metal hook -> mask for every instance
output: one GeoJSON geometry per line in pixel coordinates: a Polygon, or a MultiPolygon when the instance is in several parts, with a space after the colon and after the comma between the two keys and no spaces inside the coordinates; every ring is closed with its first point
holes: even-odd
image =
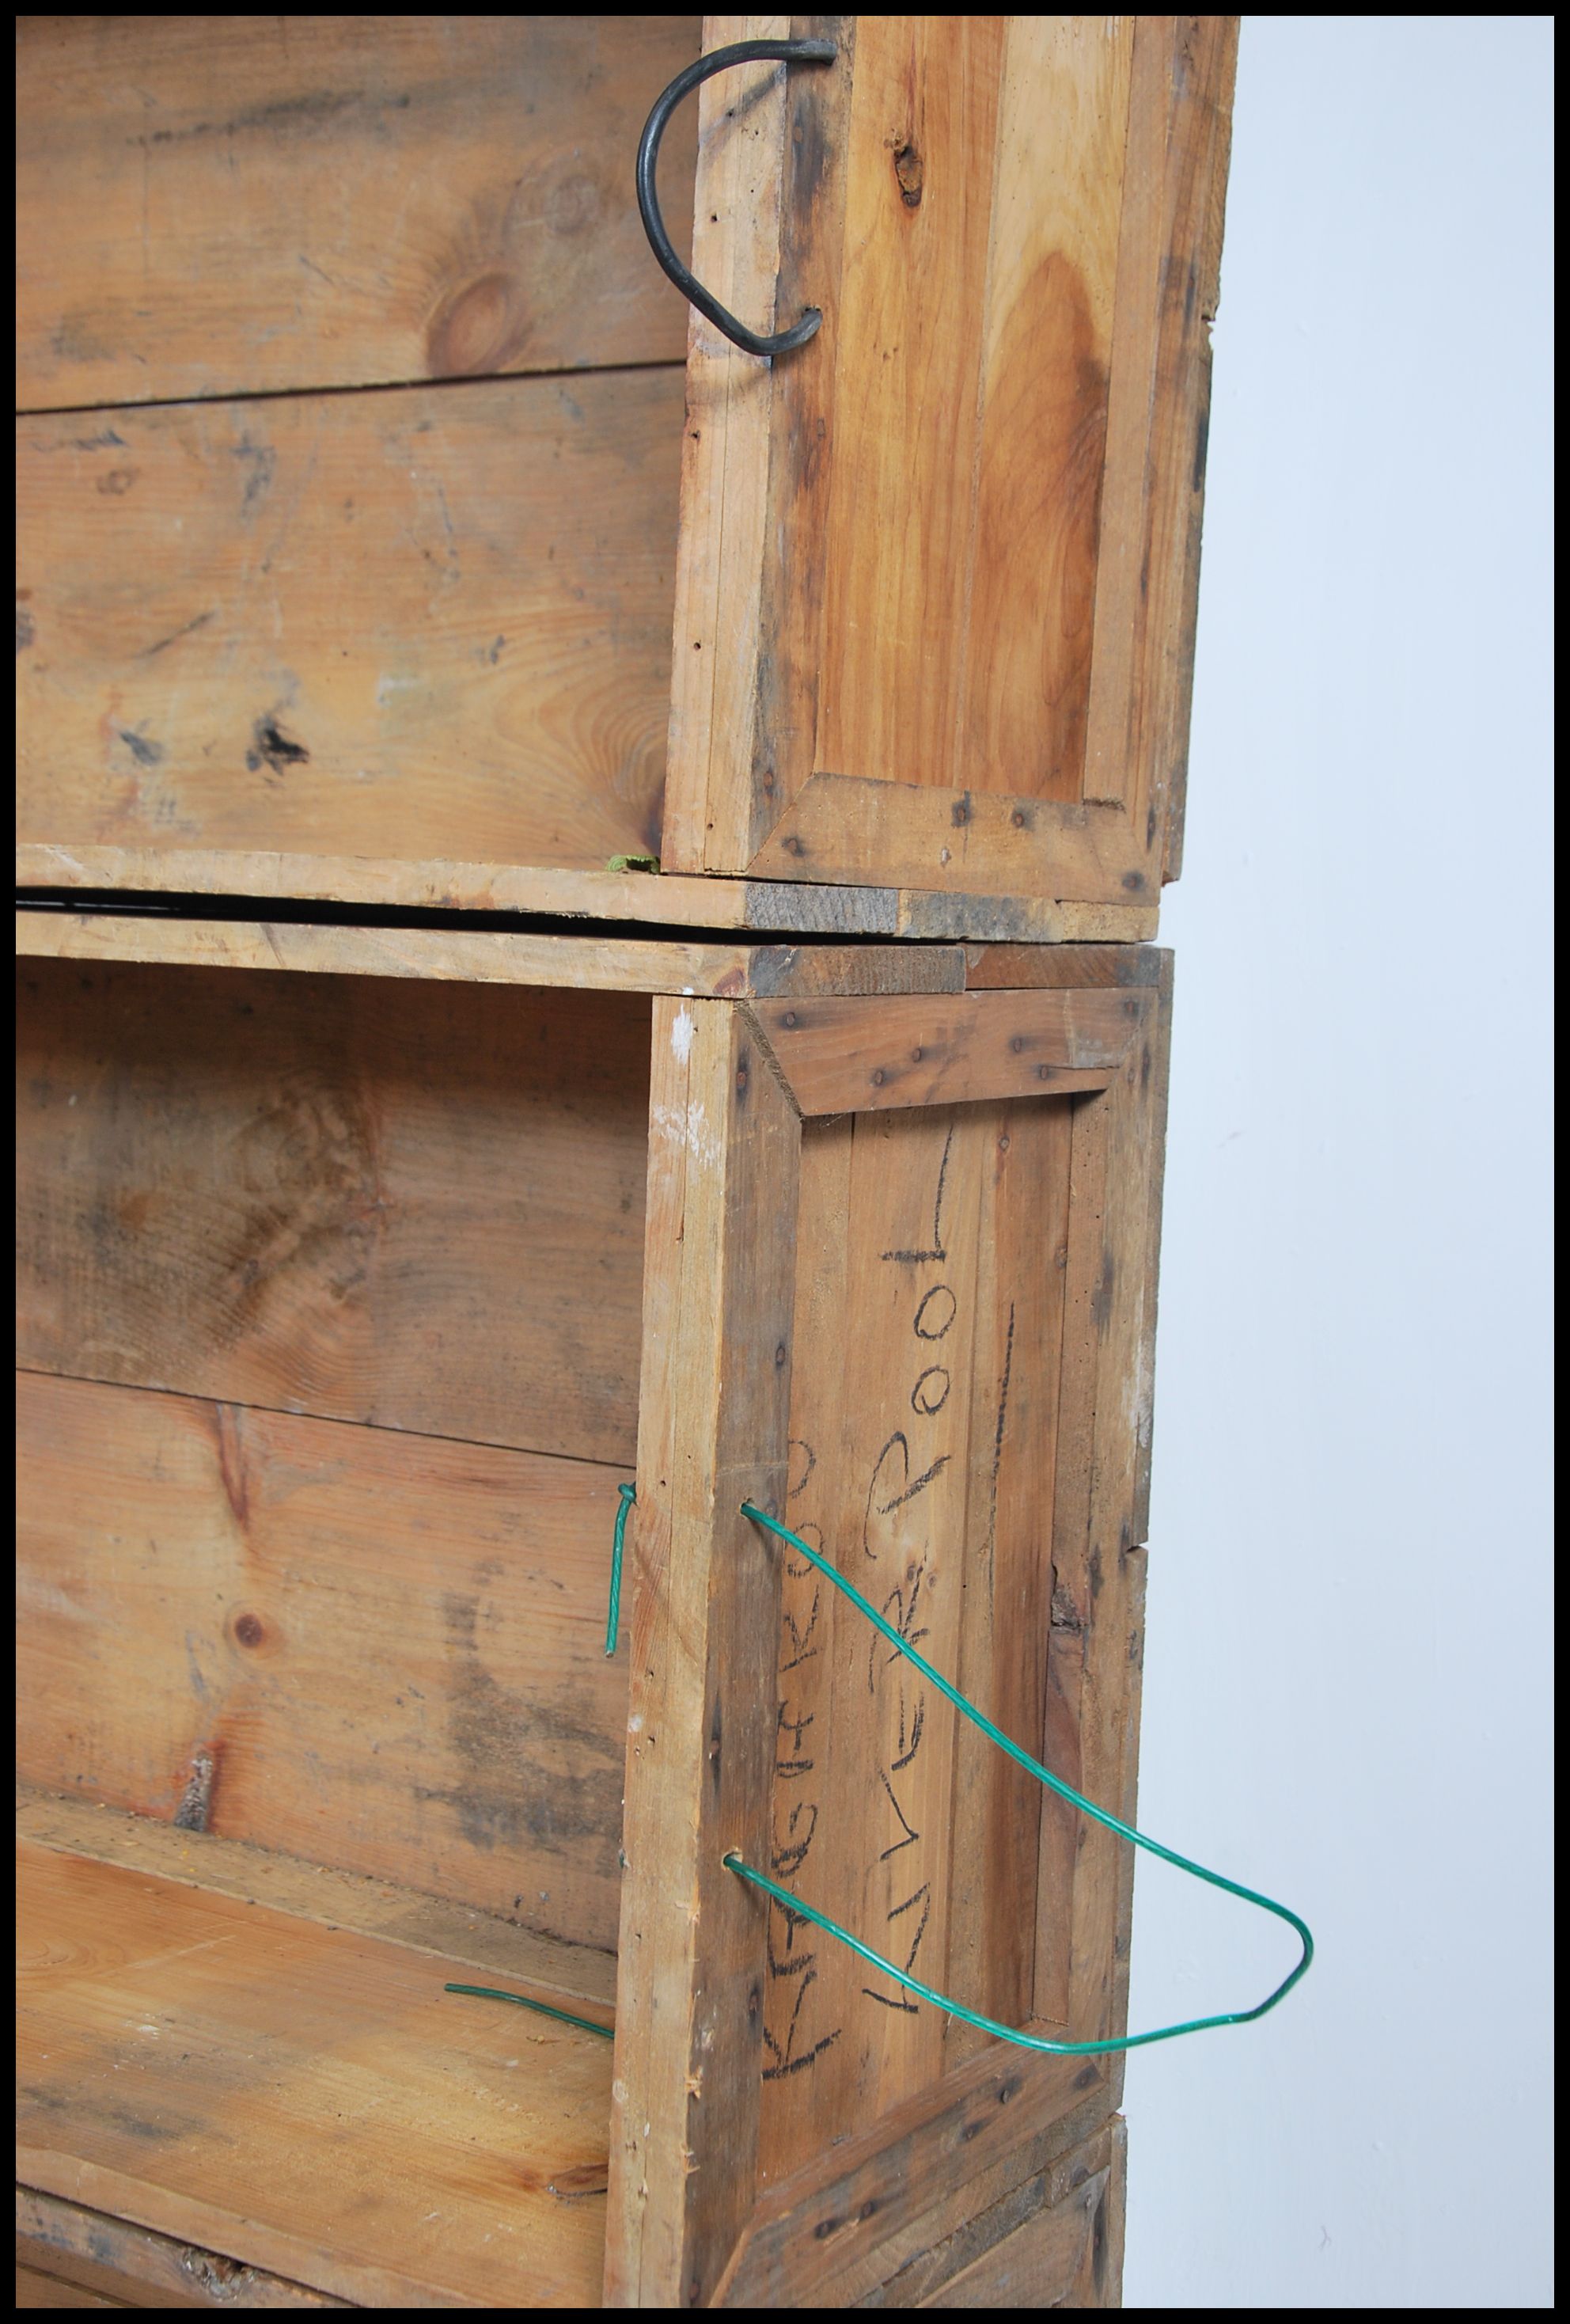
{"type": "Polygon", "coordinates": [[[767,358],[803,345],[820,329],[822,311],[809,307],[792,328],[769,336],[755,334],[708,291],[679,258],[671,243],[659,209],[656,187],[656,171],[661,137],[677,105],[704,80],[729,68],[754,61],[825,64],[836,60],[836,43],[823,40],[743,42],[722,47],[702,57],[675,78],[655,104],[643,132],[637,158],[636,180],[641,219],[655,255],[665,272],[694,307],[745,352],[767,358]]]}

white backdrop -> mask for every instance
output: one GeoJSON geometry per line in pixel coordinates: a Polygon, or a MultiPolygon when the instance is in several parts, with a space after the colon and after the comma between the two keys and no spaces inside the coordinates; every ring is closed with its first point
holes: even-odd
{"type": "MultiPolygon", "coordinates": [[[[1547,2119],[1547,1101],[1549,974],[1547,294],[1551,18],[1244,17],[1216,360],[1186,868],[1162,914],[1179,963],[1160,1330],[1141,1814],[1144,1830],[1297,1905],[1315,1926],[1321,1955],[1307,1983],[1267,2021],[1135,2052],[1130,2069],[1129,2306],[1538,2306],[1550,2303],[1547,2119]]],[[[1257,1999],[1293,1958],[1290,1932],[1157,1867],[1138,1878],[1132,2010],[1136,2026],[1257,1999]]]]}

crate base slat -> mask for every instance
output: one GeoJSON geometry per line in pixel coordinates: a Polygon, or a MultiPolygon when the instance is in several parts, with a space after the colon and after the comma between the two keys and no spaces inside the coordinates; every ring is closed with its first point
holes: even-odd
{"type": "Polygon", "coordinates": [[[541,2015],[443,1993],[445,1981],[479,1982],[469,1965],[24,1840],[18,1847],[23,1961],[17,2176],[25,2183],[367,2306],[598,2306],[602,2266],[611,2043],[541,2015]]]}

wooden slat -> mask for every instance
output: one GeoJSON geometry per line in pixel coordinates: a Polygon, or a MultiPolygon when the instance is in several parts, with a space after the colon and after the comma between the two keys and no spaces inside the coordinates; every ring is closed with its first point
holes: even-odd
{"type": "Polygon", "coordinates": [[[19,1361],[30,1368],[629,1464],[635,1441],[648,1004],[630,995],[489,990],[482,1001],[452,985],[38,962],[23,963],[19,1050],[19,1361]]]}
{"type": "Polygon", "coordinates": [[[98,2294],[54,2275],[18,2263],[15,2272],[15,2305],[18,2310],[41,2308],[124,2308],[132,2303],[115,2298],[98,2294]]]}
{"type": "Polygon", "coordinates": [[[443,1993],[444,1964],[401,1948],[95,1862],[24,1847],[21,1853],[23,1961],[18,2172],[24,2183],[366,2306],[593,2306],[599,2294],[611,2044],[557,2022],[443,1993]]]}
{"type": "Polygon", "coordinates": [[[756,1003],[751,1010],[805,1115],[935,1105],[1015,1095],[1044,1095],[1103,1085],[1125,1056],[1143,1003],[1135,993],[1094,990],[982,992],[947,1001],[917,997],[880,1006],[828,999],[756,1003]]]}
{"type": "MultiPolygon", "coordinates": [[[[697,18],[630,16],[129,17],[21,18],[18,44],[18,406],[74,406],[681,358],[686,328],[683,307],[648,256],[632,196],[632,158],[644,116],[661,88],[698,51],[697,18]]],[[[678,115],[662,156],[663,207],[684,249],[691,216],[693,123],[678,115]]]]}
{"type": "Polygon", "coordinates": [[[337,396],[33,417],[18,421],[20,746],[18,837],[25,842],[441,857],[602,870],[616,853],[659,853],[682,386],[679,373],[665,370],[337,396]]]}
{"type": "MultiPolygon", "coordinates": [[[[1122,2120],[1116,2120],[1075,2159],[1075,2182],[1051,2201],[1043,2182],[1039,2206],[972,2260],[950,2273],[923,2296],[917,2296],[914,2282],[890,2285],[887,2304],[938,2308],[1034,2309],[1045,2308],[1102,2309],[1121,2307],[1125,2140],[1122,2120]]],[[[951,2255],[940,2254],[932,2272],[941,2273],[951,2255]]],[[[991,2222],[975,2223],[982,2233],[991,2222]]]]}
{"type": "Polygon", "coordinates": [[[24,1705],[18,1770],[28,1782],[442,1895],[609,1952],[617,1942],[626,1671],[602,1653],[616,1475],[584,1462],[557,1461],[73,1380],[18,1377],[18,1677],[24,1705]]]}
{"type": "Polygon", "coordinates": [[[203,921],[169,916],[23,909],[16,914],[17,957],[306,973],[593,991],[772,997],[781,994],[959,991],[964,984],[964,964],[958,947],[752,945],[419,928],[393,931],[281,922],[203,921]]]}
{"type": "Polygon", "coordinates": [[[615,1956],[520,1925],[510,1909],[500,1914],[375,1877],[287,1855],[252,1843],[110,1808],[100,1801],[18,1786],[16,1835],[60,1853],[86,1856],[248,1902],[264,1903],[293,1916],[321,1921],[428,1953],[464,1960],[472,1967],[532,1990],[555,1991],[591,2006],[582,2013],[609,2024],[615,2000],[615,1956]]]}
{"type": "Polygon", "coordinates": [[[23,890],[144,890],[170,894],[318,899],[342,904],[506,911],[684,927],[788,932],[801,936],[877,936],[1016,944],[1139,944],[1155,935],[1156,907],[1064,904],[1033,899],[672,874],[634,875],[525,866],[175,848],[65,847],[28,844],[15,850],[17,886],[23,890]]]}
{"type": "MultiPolygon", "coordinates": [[[[693,309],[691,313],[671,692],[670,753],[698,777],[670,787],[663,855],[672,865],[696,871],[710,858],[709,827],[718,812],[710,796],[745,792],[760,636],[757,592],[726,586],[732,567],[755,571],[764,553],[769,429],[775,379],[770,361],[748,355],[693,309]]],[[[780,190],[786,116],[785,67],[760,61],[711,78],[698,95],[703,198],[695,214],[693,270],[721,302],[759,331],[771,330],[779,255],[780,190]]],[[[706,19],[704,50],[744,41],[787,39],[793,27],[786,15],[706,19]]]]}
{"type": "Polygon", "coordinates": [[[75,2204],[20,2186],[16,2190],[16,2244],[19,2258],[25,2253],[39,2292],[24,2304],[192,2308],[234,2305],[265,2308],[325,2308],[348,2305],[328,2295],[75,2204]]]}
{"type": "Polygon", "coordinates": [[[757,2167],[767,1918],[755,1895],[721,1860],[732,1846],[757,1865],[767,1860],[769,1784],[776,1727],[773,1686],[779,1564],[739,1505],[784,1506],[800,1130],[797,1117],[742,1013],[721,1002],[655,1003],[644,1362],[631,1624],[627,1814],[605,2304],[681,2307],[706,2301],[749,2217],[757,2167]]]}
{"type": "Polygon", "coordinates": [[[951,792],[896,778],[821,770],[811,777],[747,868],[759,878],[788,879],[795,870],[813,881],[878,879],[904,887],[959,890],[1113,905],[1158,900],[1158,883],[1140,862],[1131,862],[1126,816],[1117,807],[1005,795],[982,789],[951,792]]]}

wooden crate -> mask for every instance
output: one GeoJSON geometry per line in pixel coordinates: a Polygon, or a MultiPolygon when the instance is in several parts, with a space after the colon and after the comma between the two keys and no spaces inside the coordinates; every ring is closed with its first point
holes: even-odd
{"type": "Polygon", "coordinates": [[[25,885],[583,912],[675,925],[1038,938],[1144,938],[1180,846],[1203,452],[1236,19],[1224,17],[311,18],[21,19],[18,389],[21,875],[25,885]],[[748,67],[712,79],[668,136],[662,198],[703,280],[757,325],[821,309],[820,335],[771,366],[697,321],[654,266],[632,201],[632,152],[650,102],[705,41],[828,36],[832,68],[748,67]],[[658,857],[658,880],[607,872],[625,856],[658,857]]]}
{"type": "Polygon", "coordinates": [[[1117,1813],[1133,1812],[1168,978],[1165,956],[1135,947],[813,946],[27,911],[19,915],[20,1852],[25,1960],[18,2164],[24,2304],[662,2306],[1115,2304],[1117,2060],[1032,2056],[914,2003],[726,1867],[731,1849],[947,1992],[1057,2039],[1099,2040],[1123,2027],[1132,1874],[1126,1853],[989,1752],[803,1563],[741,1514],[744,1498],[785,1516],[1008,1731],[1117,1813]],[[601,1651],[617,1489],[637,1477],[620,1652],[601,1651]],[[443,1989],[447,1981],[521,1989],[615,2036],[443,1989]]]}

